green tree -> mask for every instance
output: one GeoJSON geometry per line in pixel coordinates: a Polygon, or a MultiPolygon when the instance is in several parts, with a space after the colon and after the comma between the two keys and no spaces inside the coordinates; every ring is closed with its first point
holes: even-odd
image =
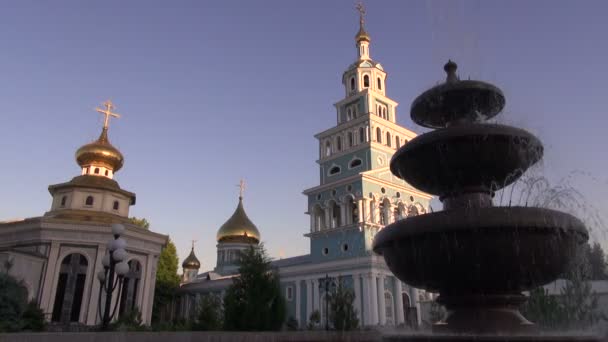
{"type": "Polygon", "coordinates": [[[440,304],[435,300],[434,299],[431,303],[429,315],[430,323],[432,324],[436,323],[444,319],[446,313],[446,309],[440,304]]]}
{"type": "Polygon", "coordinates": [[[224,309],[225,315],[224,326],[226,330],[250,331],[273,330],[281,329],[286,317],[286,311],[284,299],[281,293],[279,276],[277,270],[273,268],[263,246],[255,247],[250,247],[241,253],[239,260],[239,276],[234,278],[233,283],[227,290],[224,300],[224,309]]]}
{"type": "Polygon", "coordinates": [[[307,327],[309,330],[313,330],[320,322],[320,313],[317,309],[310,314],[309,319],[307,326],[307,327]]]}
{"type": "Polygon", "coordinates": [[[590,270],[590,276],[589,274],[591,280],[603,280],[608,279],[606,260],[605,254],[600,244],[596,242],[591,246],[587,246],[587,257],[589,262],[590,270]]]}
{"type": "Polygon", "coordinates": [[[144,229],[149,229],[150,225],[150,223],[144,218],[130,217],[129,220],[131,223],[144,229]]]}
{"type": "Polygon", "coordinates": [[[46,322],[45,318],[44,313],[39,307],[35,301],[30,301],[27,305],[22,315],[21,320],[21,331],[43,331],[46,326],[46,322]]]}
{"type": "Polygon", "coordinates": [[[28,296],[27,288],[22,283],[6,273],[0,271],[0,332],[20,331],[22,325],[21,318],[26,309],[28,296]]]}
{"type": "Polygon", "coordinates": [[[333,328],[340,331],[344,331],[356,329],[358,327],[359,321],[357,317],[357,312],[353,305],[355,298],[353,290],[344,286],[343,281],[339,280],[335,291],[329,294],[329,305],[330,309],[329,314],[329,320],[331,321],[333,328]]]}
{"type": "Polygon", "coordinates": [[[162,318],[161,314],[168,304],[169,305],[174,298],[176,290],[179,287],[180,279],[177,273],[179,261],[174,243],[170,239],[161,252],[159,258],[157,270],[152,317],[153,322],[157,322],[162,318]]]}
{"type": "Polygon", "coordinates": [[[568,273],[566,275],[567,282],[562,289],[560,298],[563,312],[565,317],[564,328],[577,329],[586,328],[594,325],[600,321],[606,319],[599,309],[597,294],[592,291],[590,280],[591,276],[591,265],[589,259],[589,253],[584,252],[578,254],[571,262],[568,273]]]}
{"type": "Polygon", "coordinates": [[[590,247],[586,246],[572,259],[565,276],[566,282],[558,296],[551,295],[542,287],[531,291],[527,302],[522,309],[523,315],[536,323],[542,328],[562,330],[571,329],[583,329],[591,327],[601,321],[607,319],[600,310],[597,295],[592,289],[590,281],[591,275],[591,268],[588,256],[590,247]]]}
{"type": "Polygon", "coordinates": [[[531,291],[527,301],[522,308],[522,314],[529,320],[543,328],[555,329],[560,327],[563,323],[565,319],[564,311],[561,304],[556,296],[549,295],[547,290],[542,286],[531,291]]]}
{"type": "Polygon", "coordinates": [[[193,330],[208,331],[220,330],[223,324],[222,302],[219,296],[213,294],[209,294],[201,297],[201,301],[198,308],[197,318],[192,327],[193,330]]]}

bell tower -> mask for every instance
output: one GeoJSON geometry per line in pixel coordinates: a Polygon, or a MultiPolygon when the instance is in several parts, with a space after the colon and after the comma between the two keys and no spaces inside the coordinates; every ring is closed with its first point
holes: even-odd
{"type": "Polygon", "coordinates": [[[310,217],[310,232],[305,235],[311,238],[311,256],[318,262],[338,258],[353,257],[371,253],[371,243],[375,232],[400,217],[425,212],[431,196],[413,188],[400,179],[393,176],[388,165],[393,154],[402,146],[414,138],[417,134],[396,124],[396,110],[398,103],[386,96],[386,86],[387,74],[382,65],[371,58],[370,49],[371,37],[365,27],[365,10],[361,3],[357,7],[359,18],[359,29],[355,36],[357,52],[356,60],[350,64],[342,75],[342,83],[345,90],[344,97],[335,104],[336,125],[316,135],[319,142],[319,159],[320,185],[304,191],[308,198],[308,213],[310,217]]]}

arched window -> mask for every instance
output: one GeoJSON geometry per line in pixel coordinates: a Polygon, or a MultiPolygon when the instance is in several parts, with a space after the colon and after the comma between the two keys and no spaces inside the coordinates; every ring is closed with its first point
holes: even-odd
{"type": "Polygon", "coordinates": [[[339,166],[335,166],[331,168],[329,172],[329,175],[332,175],[340,173],[340,171],[341,171],[339,166]]]}
{"type": "Polygon", "coordinates": [[[391,147],[391,144],[392,140],[390,132],[386,132],[386,142],[387,146],[391,147]]]}
{"type": "Polygon", "coordinates": [[[365,141],[365,131],[363,127],[360,127],[359,130],[359,139],[360,143],[366,142],[365,141]]]}
{"type": "Polygon", "coordinates": [[[314,228],[313,226],[314,231],[320,231],[325,229],[325,213],[321,206],[317,204],[314,208],[313,210],[314,220],[314,228]]]}
{"type": "Polygon", "coordinates": [[[351,161],[349,165],[350,168],[354,168],[360,166],[362,163],[361,159],[355,159],[351,161]]]}
{"type": "Polygon", "coordinates": [[[337,151],[341,151],[342,149],[342,137],[340,136],[338,136],[336,140],[336,143],[337,151]]]}
{"type": "Polygon", "coordinates": [[[85,205],[88,206],[92,206],[94,202],[94,200],[93,196],[87,196],[85,201],[85,205]]]}
{"type": "Polygon", "coordinates": [[[376,138],[378,143],[381,143],[382,141],[382,133],[380,128],[378,126],[376,129],[376,138]]]}
{"type": "Polygon", "coordinates": [[[337,203],[333,201],[330,207],[331,209],[331,228],[335,228],[340,226],[342,225],[340,212],[340,208],[337,203]]]}
{"type": "Polygon", "coordinates": [[[347,108],[346,120],[348,121],[349,119],[350,121],[352,117],[351,108],[349,108],[351,107],[347,108]]]}
{"type": "Polygon", "coordinates": [[[95,174],[99,174],[100,170],[99,168],[95,168],[94,171],[95,174]]]}
{"type": "Polygon", "coordinates": [[[377,80],[377,86],[379,90],[382,90],[382,85],[381,78],[378,77],[377,80]]]}
{"type": "Polygon", "coordinates": [[[132,260],[128,261],[129,269],[128,273],[124,276],[123,280],[122,289],[122,294],[120,300],[119,314],[130,311],[136,308],[137,304],[137,298],[141,276],[141,264],[136,260],[132,260]]]}
{"type": "Polygon", "coordinates": [[[400,148],[400,140],[399,136],[395,136],[395,145],[397,149],[400,148]]]}
{"type": "Polygon", "coordinates": [[[410,205],[408,209],[408,217],[410,217],[417,216],[419,213],[418,208],[414,205],[410,205]]]}
{"type": "Polygon", "coordinates": [[[105,176],[108,176],[109,172],[108,170],[105,170],[105,176]]]}
{"type": "Polygon", "coordinates": [[[355,90],[355,78],[353,77],[351,77],[350,82],[350,90],[353,91],[355,90]]]}
{"type": "Polygon", "coordinates": [[[353,134],[353,133],[349,131],[347,134],[348,146],[346,147],[352,147],[354,145],[353,134]]]}
{"type": "Polygon", "coordinates": [[[356,205],[352,197],[348,196],[346,203],[347,207],[347,218],[349,222],[346,223],[351,224],[352,224],[360,222],[359,221],[358,214],[358,210],[356,205]]]}
{"type": "Polygon", "coordinates": [[[364,88],[369,88],[369,84],[370,82],[369,77],[368,75],[364,75],[364,88]]]}
{"type": "Polygon", "coordinates": [[[325,156],[330,156],[331,154],[331,145],[330,141],[327,141],[325,145],[325,156]]]}
{"type": "Polygon", "coordinates": [[[384,107],[382,109],[382,114],[384,119],[387,119],[387,109],[388,108],[384,107]]]}
{"type": "Polygon", "coordinates": [[[394,325],[394,312],[393,297],[391,293],[387,291],[386,291],[384,295],[385,299],[385,312],[386,324],[389,325],[394,325]]]}
{"type": "Polygon", "coordinates": [[[67,200],[67,196],[62,196],[60,204],[61,207],[64,207],[66,204],[67,200]]]}
{"type": "Polygon", "coordinates": [[[119,208],[119,201],[114,201],[113,204],[113,210],[118,210],[119,208]]]}
{"type": "Polygon", "coordinates": [[[87,259],[82,255],[77,253],[73,253],[64,258],[60,266],[59,275],[56,290],[51,320],[54,322],[61,322],[66,323],[79,321],[88,264],[87,259]]]}

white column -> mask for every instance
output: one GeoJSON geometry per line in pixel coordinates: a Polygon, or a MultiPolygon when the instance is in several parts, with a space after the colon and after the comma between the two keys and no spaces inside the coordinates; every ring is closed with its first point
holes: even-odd
{"type": "Polygon", "coordinates": [[[404,322],[404,312],[402,296],[402,285],[400,280],[396,278],[395,279],[394,279],[396,283],[395,288],[395,294],[394,299],[395,297],[396,319],[396,323],[399,324],[403,324],[404,322]]]}
{"type": "Polygon", "coordinates": [[[353,286],[354,290],[355,298],[354,306],[357,312],[358,317],[360,322],[362,326],[363,324],[363,314],[361,310],[361,289],[360,291],[361,281],[360,282],[361,277],[360,274],[353,274],[353,286]]]}
{"type": "Polygon", "coordinates": [[[417,324],[421,326],[421,309],[418,296],[418,289],[414,288],[415,287],[410,287],[410,297],[411,305],[416,307],[417,315],[417,324]]]}
{"type": "Polygon", "coordinates": [[[372,274],[370,279],[371,285],[371,289],[370,293],[371,303],[370,302],[371,308],[371,325],[377,325],[378,323],[378,291],[377,280],[376,276],[372,274]]]}
{"type": "Polygon", "coordinates": [[[155,289],[156,265],[157,260],[155,256],[151,254],[147,254],[147,262],[144,271],[145,273],[143,274],[144,284],[142,284],[143,292],[143,296],[144,300],[141,309],[142,320],[146,325],[151,323],[152,314],[153,298],[155,289]]]}
{"type": "Polygon", "coordinates": [[[47,260],[43,282],[41,285],[42,289],[40,302],[40,306],[44,313],[46,317],[50,319],[50,315],[52,314],[54,299],[54,294],[51,292],[54,287],[55,277],[58,272],[56,272],[56,268],[58,260],[60,244],[54,240],[51,244],[50,249],[49,256],[47,260]]]}
{"type": "Polygon", "coordinates": [[[305,316],[306,321],[307,321],[311,314],[313,310],[313,299],[312,284],[312,280],[307,278],[306,283],[307,298],[306,311],[306,318],[305,316]]]}
{"type": "Polygon", "coordinates": [[[371,324],[371,317],[370,284],[370,274],[366,274],[362,275],[363,283],[362,294],[362,298],[364,305],[364,309],[365,311],[361,313],[362,321],[362,325],[366,326],[371,324]]]}
{"type": "Polygon", "coordinates": [[[313,279],[312,281],[313,299],[313,310],[315,311],[319,311],[320,298],[319,297],[319,290],[318,281],[317,279],[313,279]]]}
{"type": "Polygon", "coordinates": [[[298,327],[302,327],[301,316],[300,303],[301,299],[300,288],[300,280],[296,280],[295,289],[295,302],[296,300],[295,306],[296,314],[295,312],[295,317],[298,323],[298,327]]]}
{"type": "Polygon", "coordinates": [[[88,311],[86,320],[86,324],[91,325],[95,325],[99,317],[98,310],[98,300],[99,292],[101,289],[100,284],[97,277],[97,273],[104,269],[101,261],[106,251],[106,244],[99,244],[97,250],[96,260],[92,266],[94,267],[93,274],[94,277],[92,285],[92,289],[89,300],[88,311]]]}
{"type": "Polygon", "coordinates": [[[332,228],[331,221],[331,208],[327,207],[324,209],[325,215],[326,226],[325,224],[326,229],[328,229],[332,228]]]}
{"type": "Polygon", "coordinates": [[[384,293],[385,291],[385,285],[384,283],[385,277],[384,275],[380,275],[377,279],[378,283],[378,290],[377,294],[379,303],[379,321],[380,325],[386,325],[386,306],[384,293]]]}
{"type": "Polygon", "coordinates": [[[315,222],[315,217],[314,210],[310,211],[310,231],[311,233],[316,231],[315,222]]]}
{"type": "Polygon", "coordinates": [[[357,200],[358,216],[358,222],[360,223],[364,222],[364,199],[359,199],[357,200]]]}

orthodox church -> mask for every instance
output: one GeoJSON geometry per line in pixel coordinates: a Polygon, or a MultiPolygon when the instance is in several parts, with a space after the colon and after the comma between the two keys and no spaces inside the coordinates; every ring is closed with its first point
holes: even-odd
{"type": "MultiPolygon", "coordinates": [[[[357,59],[343,73],[344,98],[335,103],[336,125],[314,136],[319,140],[319,185],[303,191],[308,198],[307,213],[310,217],[310,228],[304,235],[310,239],[310,254],[272,261],[281,276],[281,287],[287,303],[288,317],[294,318],[300,327],[305,327],[312,312],[319,311],[323,323],[325,315],[326,282],[341,282],[353,290],[356,298],[354,304],[362,326],[420,324],[420,301],[428,295],[404,284],[392,275],[383,258],[372,252],[372,242],[375,234],[390,222],[426,212],[431,196],[419,191],[392,175],[389,169],[389,162],[393,154],[402,146],[415,137],[415,133],[396,124],[396,108],[398,104],[386,95],[387,74],[381,64],[371,58],[370,49],[371,38],[364,28],[363,12],[360,8],[360,27],[356,35],[357,59]]],[[[184,261],[180,300],[175,309],[181,317],[191,316],[201,296],[211,294],[223,296],[233,277],[238,277],[237,253],[250,246],[257,246],[261,239],[260,231],[246,214],[241,193],[235,212],[217,232],[217,263],[213,270],[199,273],[200,264],[193,251],[184,261]]]]}
{"type": "Polygon", "coordinates": [[[76,152],[76,160],[81,169],[81,174],[64,183],[51,185],[47,188],[52,198],[50,210],[41,216],[8,222],[0,222],[0,272],[6,272],[18,279],[27,287],[29,299],[36,302],[46,315],[47,320],[54,324],[73,324],[96,325],[101,321],[98,305],[104,297],[100,290],[100,283],[96,275],[103,270],[102,259],[106,253],[107,243],[112,237],[112,224],[120,223],[126,228],[122,236],[127,242],[129,270],[123,278],[120,298],[114,294],[112,306],[118,306],[118,314],[135,307],[140,310],[143,322],[150,324],[158,256],[162,248],[168,242],[168,237],[134,225],[129,221],[129,208],[136,203],[136,195],[120,187],[114,176],[123,166],[124,158],[121,152],[108,141],[108,123],[110,117],[119,117],[111,110],[115,107],[109,100],[103,109],[96,110],[106,116],[103,128],[98,139],[79,148],[76,152]]]}

